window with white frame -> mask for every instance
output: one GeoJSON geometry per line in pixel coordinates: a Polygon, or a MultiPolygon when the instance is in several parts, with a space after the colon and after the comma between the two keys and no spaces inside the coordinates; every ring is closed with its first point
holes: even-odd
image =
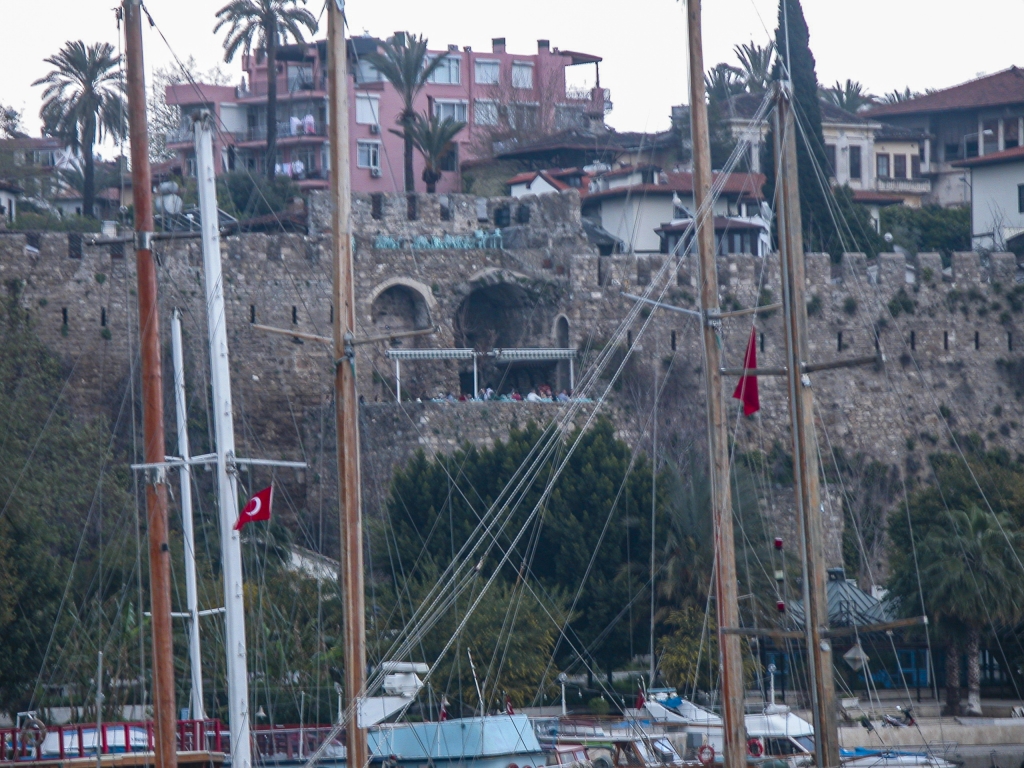
{"type": "MultiPolygon", "coordinates": [[[[453,55],[450,53],[443,55],[441,61],[428,78],[428,82],[438,84],[445,84],[458,85],[461,81],[461,57],[457,54],[453,55]]],[[[431,57],[432,62],[436,57],[431,57]]]]}
{"type": "Polygon", "coordinates": [[[500,62],[489,60],[477,60],[475,63],[475,82],[478,84],[490,85],[500,83],[500,62]]]}
{"type": "Polygon", "coordinates": [[[512,84],[513,88],[528,89],[533,89],[533,64],[524,62],[514,62],[512,68],[512,84]]]}
{"type": "Polygon", "coordinates": [[[356,94],[356,123],[360,125],[375,125],[379,124],[379,97],[374,95],[360,94],[356,94]]]}
{"type": "Polygon", "coordinates": [[[876,176],[880,179],[886,179],[890,178],[890,158],[889,154],[876,154],[876,176]]]}
{"type": "Polygon", "coordinates": [[[468,106],[466,101],[444,100],[434,100],[434,112],[438,119],[442,121],[447,118],[460,122],[467,122],[467,116],[468,106]]]}
{"type": "Polygon", "coordinates": [[[475,124],[492,126],[498,124],[499,118],[498,104],[494,101],[478,99],[474,101],[474,120],[475,124]]]}
{"type": "Polygon", "coordinates": [[[372,169],[380,167],[380,143],[375,141],[357,141],[357,165],[361,168],[370,168],[372,169]]]}

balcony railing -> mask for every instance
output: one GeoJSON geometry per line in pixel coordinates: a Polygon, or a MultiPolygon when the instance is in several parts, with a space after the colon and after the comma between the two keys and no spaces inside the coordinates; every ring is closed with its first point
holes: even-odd
{"type": "MultiPolygon", "coordinates": [[[[302,94],[319,91],[326,91],[327,83],[326,75],[317,73],[310,79],[294,79],[289,83],[283,75],[278,77],[277,88],[277,95],[279,99],[286,98],[291,95],[302,94]]],[[[262,80],[251,84],[245,91],[239,91],[239,98],[262,97],[268,96],[268,81],[262,80]]]]}
{"type": "Polygon", "coordinates": [[[917,194],[928,194],[931,190],[931,181],[928,179],[903,179],[877,178],[877,190],[880,192],[887,192],[917,194]]]}
{"type": "Polygon", "coordinates": [[[166,144],[194,143],[194,134],[191,126],[180,126],[179,128],[166,134],[166,144]]]}
{"type": "MultiPolygon", "coordinates": [[[[191,127],[184,127],[184,126],[165,134],[166,145],[181,144],[193,145],[194,141],[194,134],[191,127]]],[[[221,130],[217,134],[223,139],[231,138],[236,142],[246,140],[246,134],[221,130]]]]}
{"type": "MultiPolygon", "coordinates": [[[[278,121],[277,126],[277,136],[278,140],[308,137],[326,137],[326,125],[318,120],[312,125],[301,123],[293,128],[291,121],[278,121]]],[[[245,136],[245,141],[267,141],[267,126],[251,126],[245,136]]]]}

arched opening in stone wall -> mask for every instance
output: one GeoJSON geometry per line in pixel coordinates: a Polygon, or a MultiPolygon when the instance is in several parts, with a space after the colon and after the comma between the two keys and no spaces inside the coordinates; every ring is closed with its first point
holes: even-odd
{"type": "Polygon", "coordinates": [[[431,324],[430,311],[424,298],[419,292],[405,285],[395,284],[380,293],[371,305],[371,318],[376,333],[382,334],[392,331],[397,332],[429,328],[431,324]]]}
{"type": "MultiPolygon", "coordinates": [[[[432,324],[430,308],[421,292],[407,285],[397,283],[380,292],[372,302],[370,312],[374,336],[430,328],[432,324]]],[[[403,368],[403,388],[406,392],[419,394],[425,383],[435,377],[434,366],[427,362],[403,368]]],[[[395,382],[391,369],[386,367],[374,373],[375,399],[386,402],[395,398],[395,382]]],[[[418,348],[426,337],[413,336],[382,343],[381,352],[389,346],[404,348],[418,348]]]]}
{"type": "MultiPolygon", "coordinates": [[[[496,348],[542,347],[550,345],[550,329],[554,310],[538,292],[520,284],[502,281],[479,286],[470,291],[459,305],[454,320],[455,346],[473,348],[480,352],[489,352],[496,348]]],[[[480,372],[480,387],[490,387],[501,394],[510,394],[514,389],[523,395],[546,384],[554,389],[557,383],[557,367],[554,361],[533,361],[496,364],[492,358],[482,356],[479,360],[480,372]]],[[[469,393],[472,389],[472,374],[470,368],[468,376],[459,375],[463,392],[469,393]]]]}

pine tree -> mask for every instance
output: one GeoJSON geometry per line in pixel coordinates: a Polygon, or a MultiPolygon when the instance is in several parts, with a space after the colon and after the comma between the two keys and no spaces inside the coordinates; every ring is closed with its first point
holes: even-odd
{"type": "MultiPolygon", "coordinates": [[[[650,548],[651,466],[645,458],[638,459],[630,472],[630,447],[616,438],[610,421],[599,420],[583,437],[546,504],[530,547],[521,542],[518,553],[502,572],[504,581],[515,584],[521,577],[519,569],[524,562],[530,563],[528,577],[549,590],[567,589],[571,596],[590,566],[595,549],[600,546],[570,623],[570,642],[563,638],[554,650],[559,664],[574,660],[574,649],[587,648],[603,672],[622,666],[640,648],[647,648],[647,618],[638,610],[622,611],[647,583],[650,548]],[[625,478],[621,496],[616,500],[625,478]]],[[[542,436],[540,428],[532,423],[522,430],[513,430],[508,440],[485,450],[467,446],[451,455],[428,458],[420,452],[393,478],[386,527],[370,524],[374,551],[389,552],[395,579],[423,579],[426,572],[441,572],[477,526],[480,517],[542,436]],[[453,490],[452,477],[476,494],[465,498],[453,490]]],[[[516,531],[540,497],[550,464],[526,493],[507,530],[516,531]]],[[[491,549],[480,572],[488,573],[495,567],[498,549],[491,549]]]]}
{"type": "MultiPolygon", "coordinates": [[[[777,81],[786,79],[786,62],[792,84],[794,113],[796,123],[797,167],[805,252],[828,251],[837,262],[844,250],[860,250],[873,257],[879,249],[879,239],[869,221],[866,210],[853,203],[850,192],[836,195],[830,212],[828,170],[821,124],[821,109],[814,57],[809,45],[809,32],[799,0],[780,0],[776,41],[777,56],[774,77],[777,81]]],[[[767,179],[764,190],[766,199],[773,200],[775,186],[774,137],[771,131],[765,144],[762,165],[767,179]]]]}

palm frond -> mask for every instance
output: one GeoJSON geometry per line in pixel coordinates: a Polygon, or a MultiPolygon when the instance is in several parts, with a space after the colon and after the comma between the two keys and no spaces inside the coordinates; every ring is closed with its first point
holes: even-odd
{"type": "Polygon", "coordinates": [[[446,55],[438,56],[432,59],[428,57],[428,39],[424,36],[417,36],[407,32],[401,42],[393,39],[384,42],[381,46],[381,51],[368,54],[364,58],[379,71],[381,75],[393,85],[403,100],[403,109],[399,120],[413,120],[415,98],[426,84],[431,76],[443,62],[446,55]]]}
{"type": "Polygon", "coordinates": [[[416,114],[410,130],[414,144],[423,156],[427,167],[432,170],[436,170],[442,158],[450,151],[452,142],[458,133],[465,127],[466,123],[447,117],[441,121],[435,113],[428,118],[421,114],[416,114]]]}
{"type": "Polygon", "coordinates": [[[88,46],[81,40],[69,42],[56,54],[44,60],[55,68],[33,84],[45,85],[40,113],[46,134],[63,139],[73,150],[78,151],[86,140],[101,140],[107,135],[120,139],[127,134],[125,91],[124,82],[119,69],[120,59],[110,43],[100,43],[88,46]]]}
{"type": "Polygon", "coordinates": [[[759,46],[752,41],[750,43],[734,46],[734,51],[741,65],[742,75],[747,91],[751,93],[762,93],[766,90],[771,79],[772,64],[775,51],[774,41],[770,41],[766,46],[759,46]]]}

